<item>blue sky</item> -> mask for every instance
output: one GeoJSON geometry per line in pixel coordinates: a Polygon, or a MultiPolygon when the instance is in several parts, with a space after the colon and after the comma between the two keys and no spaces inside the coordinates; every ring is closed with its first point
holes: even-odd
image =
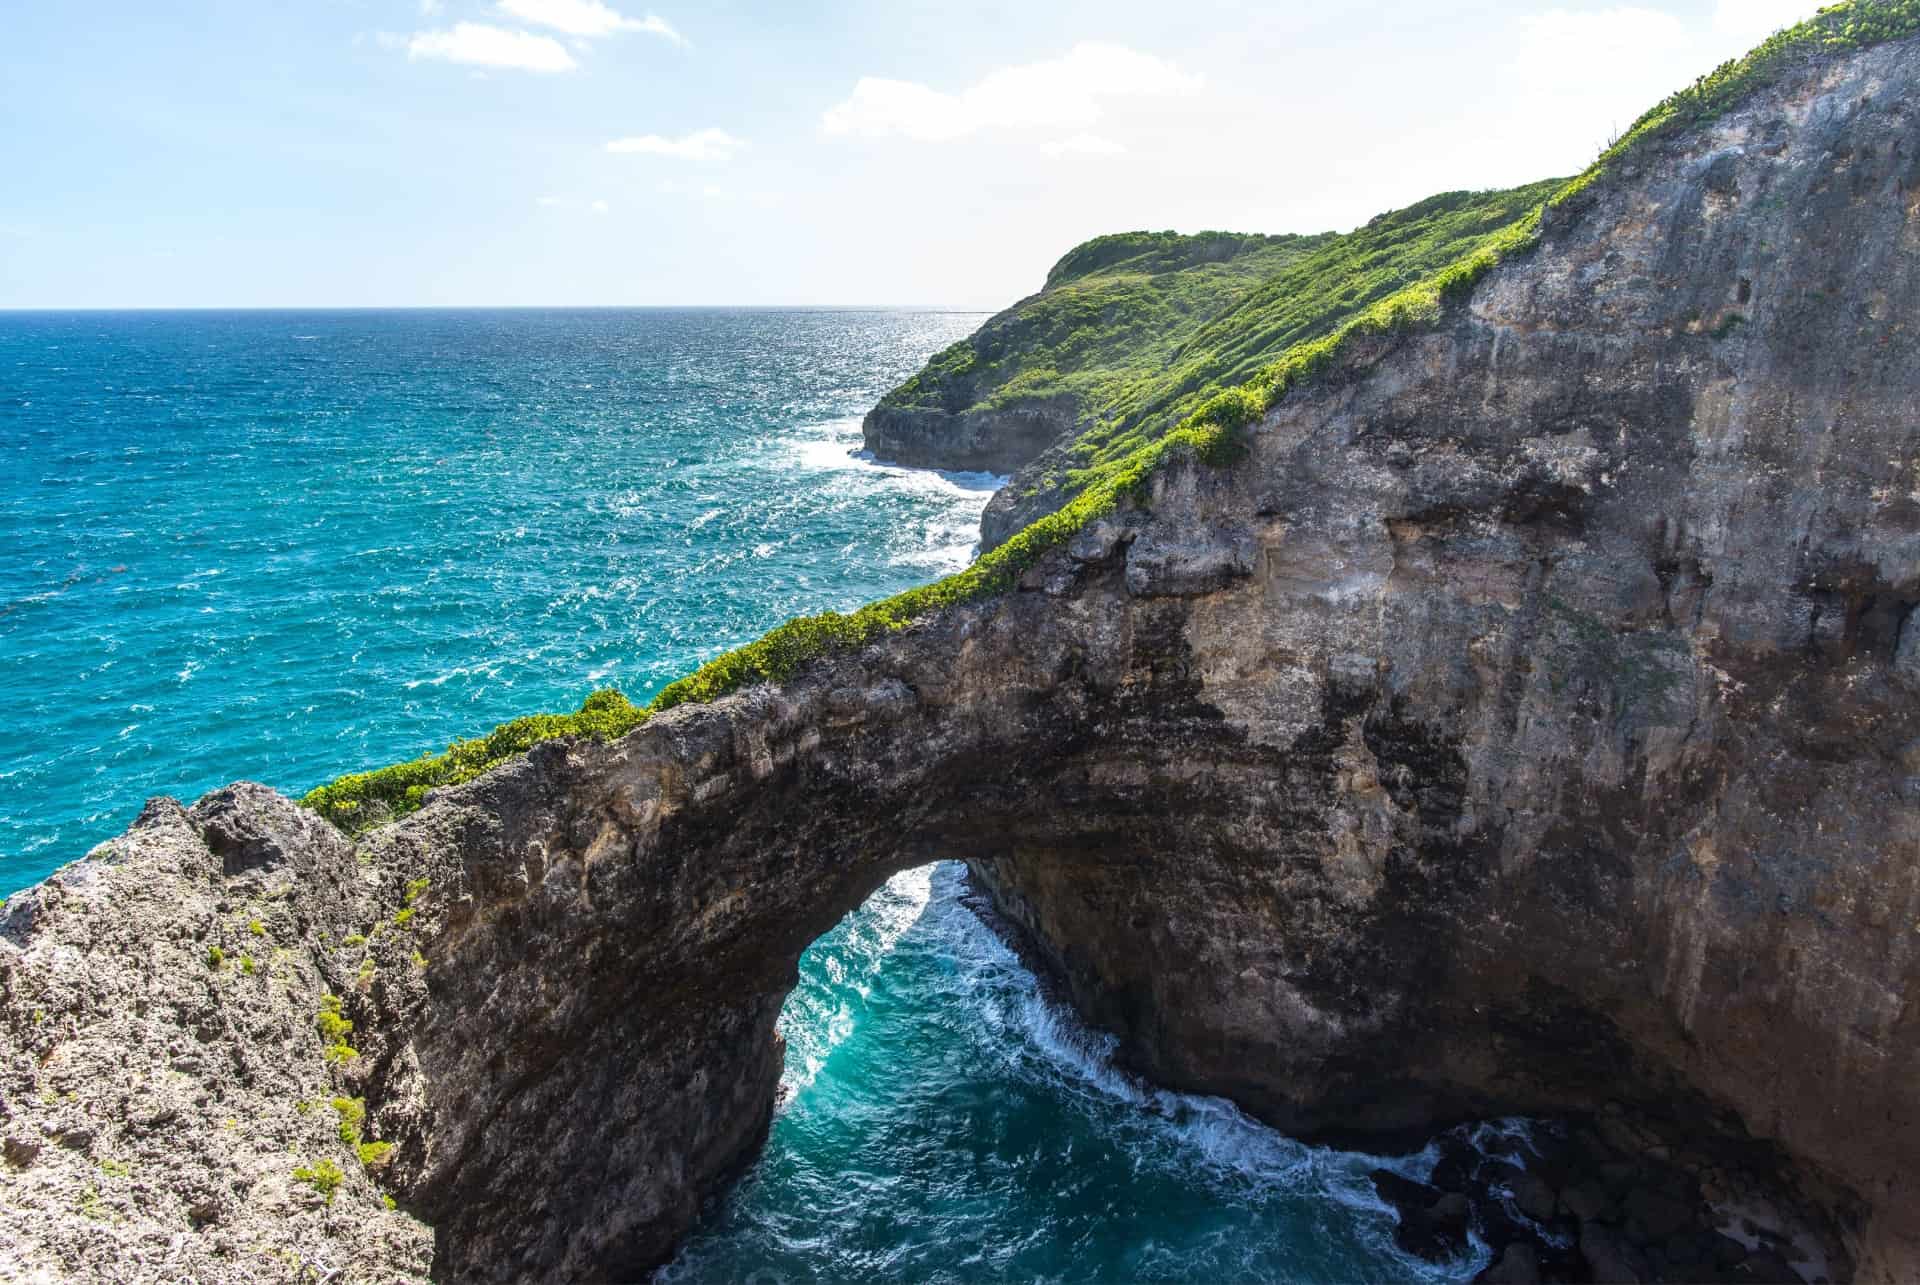
{"type": "Polygon", "coordinates": [[[998,307],[1037,287],[1050,263],[1079,239],[1134,227],[1308,232],[1347,227],[1441,189],[1507,185],[1580,169],[1615,131],[1666,92],[1815,9],[1815,0],[1467,0],[1415,3],[1177,0],[857,0],[750,4],[743,0],[287,0],[107,0],[86,6],[9,4],[0,22],[0,307],[652,304],[917,304],[998,307]]]}

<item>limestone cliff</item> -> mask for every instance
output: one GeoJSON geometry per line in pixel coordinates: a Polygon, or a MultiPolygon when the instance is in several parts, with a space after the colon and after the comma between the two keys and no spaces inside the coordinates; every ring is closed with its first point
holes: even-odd
{"type": "MultiPolygon", "coordinates": [[[[773,1023],[805,946],[899,867],[961,856],[1083,1014],[1119,1035],[1124,1058],[1161,1082],[1227,1095],[1278,1126],[1309,1135],[1394,1135],[1487,1114],[1628,1111],[1702,1150],[1745,1148],[1841,1234],[1832,1272],[1891,1282],[1920,1270],[1920,556],[1920,40],[1814,61],[1705,126],[1636,152],[1550,217],[1533,252],[1497,267],[1433,326],[1361,339],[1246,430],[1238,463],[1164,467],[1144,497],[1040,558],[1017,591],[963,605],[712,704],[677,707],[615,742],[553,741],[352,844],[257,786],[150,809],[129,833],[0,911],[0,1042],[9,1218],[0,1245],[9,1270],[103,1277],[136,1263],[266,1279],[290,1255],[369,1279],[422,1270],[425,1222],[441,1278],[626,1277],[668,1255],[706,1193],[753,1151],[773,1105],[780,1051],[773,1023]],[[364,1136],[396,1145],[372,1173],[401,1207],[390,1213],[334,1130],[328,1095],[365,1100],[364,1136]],[[324,1152],[347,1171],[330,1207],[288,1175],[324,1152]]],[[[1606,1213],[1571,1184],[1543,1206],[1573,1229],[1590,1270],[1618,1280],[1659,1265],[1612,1242],[1606,1213]]]]}

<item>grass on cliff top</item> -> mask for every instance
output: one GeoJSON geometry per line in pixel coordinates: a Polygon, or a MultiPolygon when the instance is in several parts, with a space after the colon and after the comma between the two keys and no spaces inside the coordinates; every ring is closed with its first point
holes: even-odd
{"type": "MultiPolygon", "coordinates": [[[[1299,385],[1339,363],[1355,339],[1433,324],[1449,302],[1466,296],[1491,268],[1537,244],[1542,209],[1572,203],[1627,153],[1708,122],[1813,58],[1920,34],[1920,0],[1848,0],[1770,38],[1742,59],[1728,62],[1649,110],[1583,174],[1547,193],[1540,187],[1490,194],[1449,194],[1387,217],[1386,242],[1425,222],[1409,259],[1358,254],[1359,238],[1383,219],[1345,238],[1265,238],[1132,233],[1090,241],[1060,260],[1040,298],[1111,273],[1147,279],[1203,268],[1227,270],[1242,259],[1281,264],[1274,280],[1236,296],[1239,308],[1217,311],[1191,330],[1193,368],[1166,387],[1184,390],[1147,399],[1145,417],[1082,439],[1075,497],[957,574],[858,609],[796,618],[662,689],[645,708],[615,690],[596,691],[575,714],[525,716],[411,762],[342,777],[309,793],[302,802],[352,832],[414,810],[430,788],[464,782],[554,736],[618,737],[658,712],[686,703],[710,701],[758,682],[782,682],[825,652],[856,648],[942,608],[1006,592],[1040,556],[1130,499],[1143,498],[1154,471],[1174,455],[1223,464],[1237,451],[1238,432],[1299,385]],[[1453,258],[1410,283],[1380,294],[1392,274],[1443,242],[1461,247],[1453,258]],[[1312,255],[1340,246],[1350,282],[1307,280],[1312,255]],[[1486,227],[1491,212],[1517,202],[1523,209],[1503,224],[1486,227]],[[1312,296],[1309,302],[1291,302],[1284,281],[1312,296]],[[1431,221],[1463,219],[1451,229],[1431,221]]],[[[1125,345],[1092,334],[1081,351],[1106,352],[1125,345]]],[[[930,362],[933,372],[960,344],[930,362]]]]}
{"type": "Polygon", "coordinates": [[[1551,195],[1559,180],[1508,191],[1446,193],[1381,216],[1351,233],[1279,238],[1234,237],[1224,234],[1129,233],[1095,239],[1071,251],[1051,271],[1045,289],[995,316],[971,336],[934,355],[925,369],[882,399],[881,407],[959,412],[1043,403],[1069,403],[1082,428],[1082,443],[1099,442],[1103,459],[1114,459],[1176,423],[1215,392],[1242,382],[1294,344],[1326,335],[1376,302],[1438,271],[1551,195]]]}

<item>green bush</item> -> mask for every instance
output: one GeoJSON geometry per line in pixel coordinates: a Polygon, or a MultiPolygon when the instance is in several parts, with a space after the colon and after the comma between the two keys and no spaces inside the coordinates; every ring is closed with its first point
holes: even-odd
{"type": "Polygon", "coordinates": [[[363,1098],[336,1096],[330,1102],[339,1117],[338,1134],[342,1142],[350,1146],[358,1146],[361,1140],[361,1127],[365,1117],[365,1103],[363,1098]]]}
{"type": "Polygon", "coordinates": [[[316,1014],[315,1022],[323,1042],[323,1057],[330,1063],[344,1062],[358,1056],[358,1052],[347,1043],[347,1037],[353,1032],[354,1024],[342,1014],[342,1001],[338,995],[328,994],[323,996],[321,1009],[316,1014]]]}
{"type": "Polygon", "coordinates": [[[331,1159],[324,1158],[311,1164],[297,1167],[292,1172],[292,1177],[297,1181],[307,1184],[318,1194],[324,1198],[326,1204],[331,1205],[338,1190],[345,1180],[345,1172],[331,1159]]]}

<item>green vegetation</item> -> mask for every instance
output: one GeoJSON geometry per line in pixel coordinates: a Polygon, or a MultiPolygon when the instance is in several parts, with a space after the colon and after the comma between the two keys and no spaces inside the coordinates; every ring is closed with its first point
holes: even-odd
{"type": "Polygon", "coordinates": [[[77,1212],[86,1219],[98,1222],[117,1221],[101,1202],[97,1185],[87,1184],[82,1188],[77,1201],[77,1212]]]}
{"type": "Polygon", "coordinates": [[[316,1026],[323,1041],[323,1057],[330,1063],[344,1062],[358,1056],[358,1052],[346,1042],[354,1027],[353,1022],[342,1015],[342,1002],[339,996],[327,993],[322,1000],[322,1006],[316,1015],[316,1026]]]}
{"type": "Polygon", "coordinates": [[[356,933],[347,935],[342,942],[342,948],[356,948],[366,946],[368,939],[366,935],[356,933]]]}
{"type": "Polygon", "coordinates": [[[264,924],[260,919],[251,919],[248,926],[250,934],[256,937],[263,937],[266,933],[266,929],[264,924]]]}
{"type": "Polygon", "coordinates": [[[431,884],[430,879],[424,877],[412,880],[406,884],[403,905],[407,907],[413,907],[416,902],[427,890],[431,884]]]}
{"type": "Polygon", "coordinates": [[[414,916],[415,911],[411,906],[403,908],[396,913],[393,919],[394,924],[399,927],[405,927],[414,916]]]}
{"type": "Polygon", "coordinates": [[[363,1167],[371,1170],[386,1164],[394,1149],[394,1144],[387,1142],[363,1140],[363,1132],[366,1110],[364,1099],[338,1096],[331,1099],[331,1104],[339,1116],[337,1131],[342,1142],[354,1149],[363,1167]]]}
{"type": "Polygon", "coordinates": [[[240,967],[242,974],[250,976],[255,975],[256,971],[256,963],[250,955],[243,954],[240,958],[240,967]]]}
{"type": "MultiPolygon", "coordinates": [[[[1289,348],[1332,333],[1380,300],[1444,268],[1548,198],[1560,184],[1551,180],[1506,192],[1449,192],[1377,218],[1352,233],[1272,238],[1134,233],[1099,238],[1071,251],[1053,270],[1042,293],[1024,300],[932,359],[925,370],[883,398],[881,405],[960,412],[1040,401],[1071,405],[1082,427],[1075,448],[1075,472],[1117,461],[1184,419],[1226,389],[1243,384],[1289,348]]],[[[1076,492],[1085,480],[1071,475],[1053,480],[1076,492]]]]}
{"type": "Polygon", "coordinates": [[[132,1169],[131,1163],[111,1158],[103,1158],[99,1163],[100,1170],[107,1175],[113,1177],[126,1177],[131,1175],[132,1169]]]}
{"type": "Polygon", "coordinates": [[[499,726],[486,736],[454,743],[444,752],[372,772],[348,775],[310,792],[301,802],[352,833],[419,808],[427,789],[470,780],[493,766],[524,753],[536,743],[559,736],[581,736],[609,739],[623,734],[644,721],[645,712],[632,705],[622,693],[611,689],[592,694],[575,715],[529,715],[499,726]]]}
{"type": "Polygon", "coordinates": [[[219,945],[212,945],[207,949],[206,961],[209,968],[218,971],[225,962],[225,952],[219,945]]]}
{"type": "Polygon", "coordinates": [[[365,1117],[365,1103],[363,1098],[351,1098],[336,1095],[330,1102],[339,1117],[338,1134],[343,1142],[350,1146],[357,1146],[361,1140],[361,1127],[365,1117]]]}
{"type": "Polygon", "coordinates": [[[384,1208],[389,1211],[397,1210],[397,1202],[391,1194],[382,1192],[381,1199],[384,1208]]]}
{"type": "Polygon", "coordinates": [[[297,1181],[307,1184],[330,1205],[346,1177],[344,1171],[331,1159],[324,1158],[309,1165],[297,1166],[292,1172],[292,1177],[297,1181]]]}
{"type": "Polygon", "coordinates": [[[882,406],[958,410],[1070,399],[1083,426],[1058,485],[1066,502],[958,574],[850,612],[793,619],[664,688],[642,709],[617,690],[596,691],[575,714],[525,716],[411,762],[342,777],[309,793],[302,802],[352,833],[417,809],[431,788],[464,782],[554,736],[612,739],[674,705],[712,700],[753,683],[782,681],[825,652],[859,646],[943,608],[1007,591],[1040,556],[1127,501],[1143,498],[1153,473],[1172,457],[1226,463],[1237,451],[1237,434],[1294,388],[1354,358],[1353,341],[1433,324],[1497,265],[1534,249],[1545,209],[1574,209],[1621,157],[1718,116],[1816,57],[1920,34],[1920,0],[1847,0],[1768,40],[1653,107],[1579,177],[1501,192],[1445,194],[1379,218],[1350,234],[1300,237],[1126,233],[1088,241],[1059,260],[1042,290],[931,359],[925,369],[883,399],[882,406]]]}

